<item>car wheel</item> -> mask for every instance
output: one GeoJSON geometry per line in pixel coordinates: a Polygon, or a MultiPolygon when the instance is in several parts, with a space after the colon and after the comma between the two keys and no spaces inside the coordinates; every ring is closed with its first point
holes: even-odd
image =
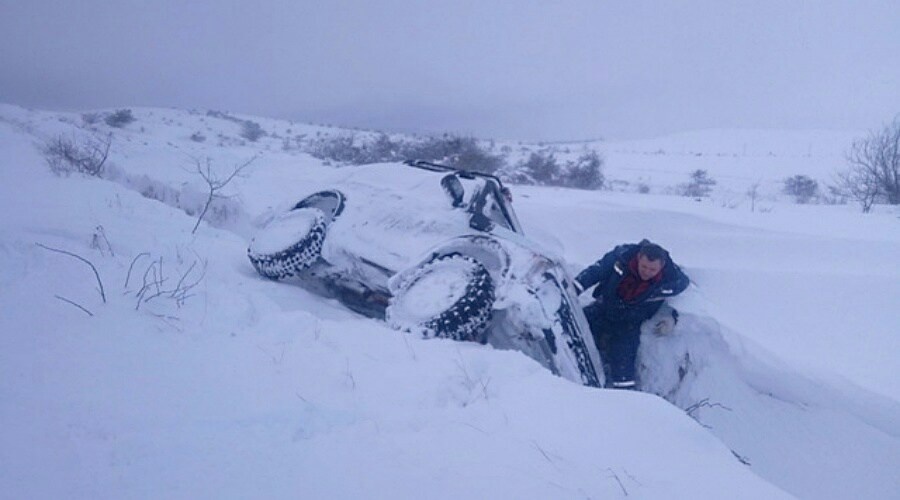
{"type": "Polygon", "coordinates": [[[486,342],[485,332],[491,319],[494,297],[494,286],[490,273],[482,264],[471,258],[460,254],[452,254],[439,257],[422,265],[396,286],[386,312],[387,321],[392,327],[407,331],[421,331],[428,337],[438,337],[459,340],[486,342]]]}
{"type": "Polygon", "coordinates": [[[281,279],[295,275],[315,262],[320,256],[326,229],[326,218],[323,211],[314,207],[303,207],[294,209],[275,218],[262,229],[252,240],[248,249],[248,256],[254,267],[262,276],[273,279],[281,279]]]}

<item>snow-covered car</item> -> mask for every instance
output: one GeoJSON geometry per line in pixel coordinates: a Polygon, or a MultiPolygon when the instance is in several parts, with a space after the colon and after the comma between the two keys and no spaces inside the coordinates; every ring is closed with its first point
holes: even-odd
{"type": "Polygon", "coordinates": [[[604,377],[600,358],[567,271],[556,258],[525,237],[512,207],[509,192],[497,177],[420,161],[346,168],[347,175],[339,182],[303,196],[289,209],[267,219],[248,247],[248,257],[260,275],[276,280],[289,280],[322,295],[339,299],[346,307],[371,317],[383,319],[394,328],[436,337],[484,343],[500,349],[518,349],[558,375],[588,386],[603,387],[604,377]]]}

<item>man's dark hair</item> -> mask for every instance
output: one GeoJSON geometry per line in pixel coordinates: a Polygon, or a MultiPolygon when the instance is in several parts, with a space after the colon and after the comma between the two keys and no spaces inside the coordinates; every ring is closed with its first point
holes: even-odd
{"type": "Polygon", "coordinates": [[[668,252],[660,246],[645,240],[640,243],[639,255],[641,255],[652,261],[657,261],[662,260],[664,263],[668,257],[668,252]]]}

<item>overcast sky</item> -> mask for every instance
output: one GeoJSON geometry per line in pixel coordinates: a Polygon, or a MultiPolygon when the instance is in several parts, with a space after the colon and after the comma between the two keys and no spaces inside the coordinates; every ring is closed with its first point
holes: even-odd
{"type": "Polygon", "coordinates": [[[466,133],[482,137],[553,140],[648,137],[677,131],[710,128],[790,128],[871,129],[900,114],[900,1],[681,0],[489,1],[340,0],[246,1],[220,0],[0,0],[0,101],[44,109],[81,110],[101,107],[156,106],[222,110],[305,121],[402,131],[466,133]]]}

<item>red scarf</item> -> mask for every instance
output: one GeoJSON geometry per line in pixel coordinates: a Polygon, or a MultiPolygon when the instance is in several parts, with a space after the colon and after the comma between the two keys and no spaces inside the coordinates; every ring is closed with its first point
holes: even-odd
{"type": "Polygon", "coordinates": [[[638,256],[634,256],[628,263],[628,272],[617,287],[617,293],[622,300],[628,303],[632,303],[636,302],[638,297],[648,290],[651,285],[660,282],[663,274],[662,270],[649,280],[645,281],[641,279],[638,268],[638,256]]]}

